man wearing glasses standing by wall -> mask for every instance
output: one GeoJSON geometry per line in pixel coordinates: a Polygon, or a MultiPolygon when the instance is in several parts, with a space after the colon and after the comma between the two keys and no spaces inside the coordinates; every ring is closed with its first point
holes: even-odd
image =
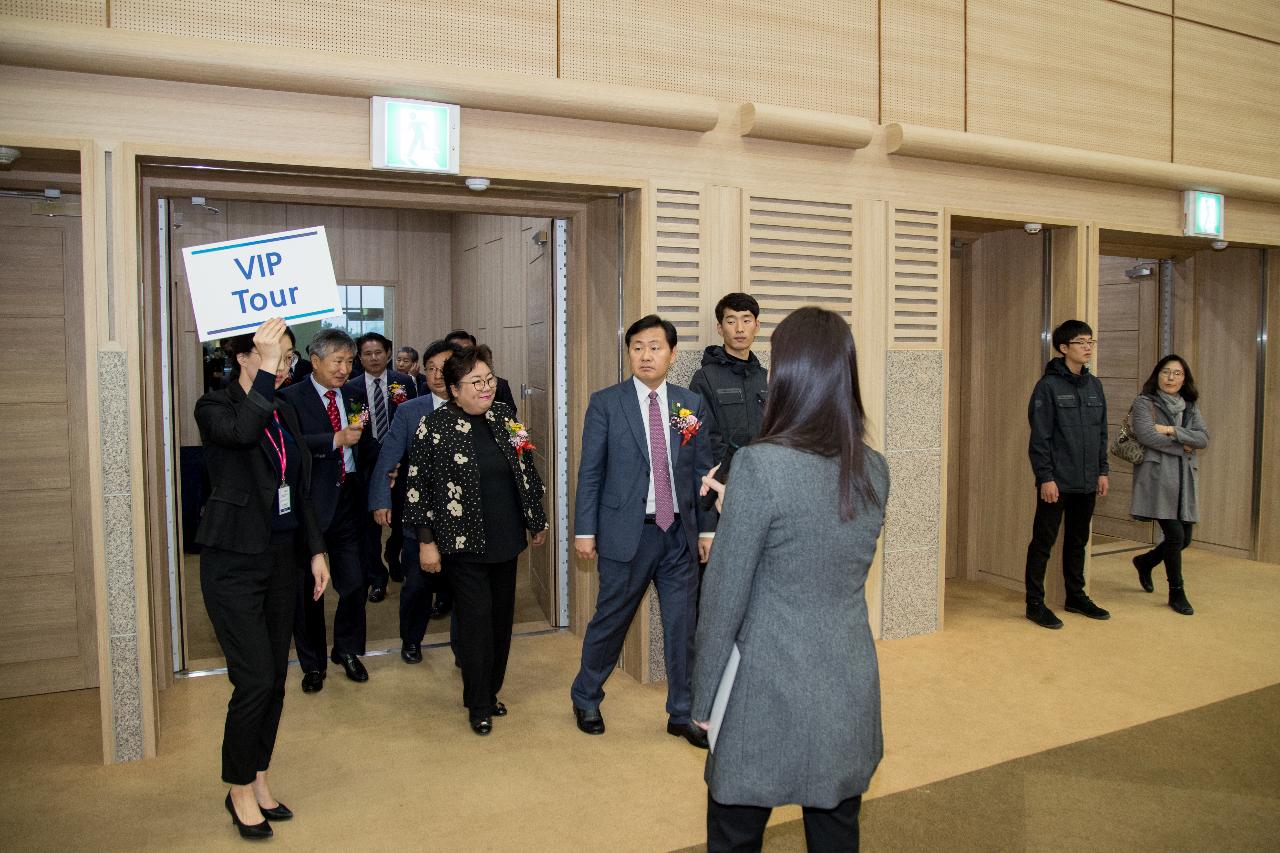
{"type": "Polygon", "coordinates": [[[1087,368],[1097,343],[1089,326],[1080,320],[1067,320],[1053,331],[1052,344],[1057,356],[1050,361],[1032,393],[1028,413],[1031,430],[1029,454],[1038,490],[1037,507],[1026,562],[1026,617],[1037,625],[1050,629],[1062,628],[1063,623],[1045,604],[1044,581],[1047,563],[1064,518],[1063,569],[1066,591],[1065,610],[1099,620],[1110,619],[1110,613],[1092,602],[1085,591],[1084,562],[1095,501],[1108,492],[1107,427],[1106,403],[1101,382],[1087,368]]]}

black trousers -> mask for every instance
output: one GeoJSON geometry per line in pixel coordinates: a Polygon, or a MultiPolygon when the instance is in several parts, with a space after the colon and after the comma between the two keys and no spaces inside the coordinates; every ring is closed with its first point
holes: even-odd
{"type": "MultiPolygon", "coordinates": [[[[366,628],[366,607],[368,586],[357,548],[358,495],[361,488],[349,478],[340,491],[338,505],[329,526],[324,535],[328,552],[332,587],[339,597],[333,625],[333,654],[365,654],[366,628]]],[[[307,560],[300,558],[297,570],[296,594],[298,603],[294,628],[294,643],[303,673],[311,671],[325,672],[328,664],[328,646],[323,597],[318,601],[313,600],[314,580],[307,560]]]]}
{"type": "MultiPolygon", "coordinates": [[[[707,828],[708,832],[707,853],[757,853],[761,850],[766,824],[772,812],[772,808],[744,805],[729,805],[719,803],[708,794],[707,828]]],[[[803,820],[808,853],[845,853],[858,851],[860,840],[859,821],[861,795],[844,800],[831,810],[803,806],[803,820]]]]}
{"type": "Polygon", "coordinates": [[[205,546],[200,561],[201,587],[205,605],[226,660],[228,676],[234,688],[227,710],[222,749],[222,781],[237,785],[250,784],[258,772],[269,768],[284,701],[290,633],[294,621],[297,556],[294,532],[276,534],[267,551],[251,556],[205,546]]]}
{"type": "Polygon", "coordinates": [[[1065,522],[1062,560],[1067,599],[1085,596],[1084,566],[1090,526],[1096,500],[1096,493],[1060,493],[1057,503],[1048,503],[1038,499],[1033,525],[1032,539],[1028,547],[1025,571],[1026,601],[1028,605],[1045,603],[1044,580],[1048,561],[1060,527],[1065,522]]]}
{"type": "Polygon", "coordinates": [[[1163,541],[1151,550],[1139,556],[1137,562],[1147,569],[1153,568],[1162,561],[1165,563],[1167,580],[1170,588],[1183,588],[1182,561],[1182,551],[1188,547],[1192,540],[1193,524],[1169,519],[1156,519],[1163,534],[1163,541]]]}
{"type": "MultiPolygon", "coordinates": [[[[404,568],[404,582],[400,596],[399,624],[402,643],[422,643],[428,627],[433,601],[452,604],[452,595],[448,588],[449,583],[444,571],[432,574],[425,573],[420,567],[418,543],[416,536],[410,529],[404,528],[400,561],[404,568]]],[[[457,618],[451,618],[450,642],[457,656],[457,618]]]]}
{"type": "Polygon", "coordinates": [[[383,559],[382,526],[373,520],[372,513],[365,511],[358,514],[357,522],[359,559],[368,586],[386,588],[389,581],[389,570],[383,559]]]}
{"type": "Polygon", "coordinates": [[[517,559],[496,563],[478,563],[446,556],[443,561],[444,571],[453,590],[457,627],[456,655],[461,666],[463,682],[463,703],[473,717],[486,716],[496,701],[504,681],[511,643],[515,603],[517,559]]]}

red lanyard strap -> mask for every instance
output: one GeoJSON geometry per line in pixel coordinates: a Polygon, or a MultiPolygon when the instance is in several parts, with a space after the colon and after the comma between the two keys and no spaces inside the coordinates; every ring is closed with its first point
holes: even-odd
{"type": "Polygon", "coordinates": [[[280,440],[278,446],[275,437],[271,432],[269,426],[264,430],[268,439],[279,458],[282,484],[286,483],[287,449],[282,430],[279,417],[277,412],[273,412],[273,415],[277,429],[280,434],[280,440]]]}

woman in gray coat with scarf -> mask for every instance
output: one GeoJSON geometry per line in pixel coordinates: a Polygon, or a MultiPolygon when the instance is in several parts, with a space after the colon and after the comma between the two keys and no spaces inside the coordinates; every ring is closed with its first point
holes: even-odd
{"type": "Polygon", "coordinates": [[[1194,611],[1185,594],[1181,553],[1191,542],[1192,527],[1198,520],[1198,451],[1208,445],[1208,433],[1197,404],[1198,394],[1189,365],[1179,356],[1171,353],[1159,361],[1131,406],[1129,417],[1131,431],[1145,449],[1144,460],[1134,468],[1131,514],[1140,520],[1154,520],[1161,526],[1163,541],[1153,549],[1132,558],[1142,587],[1148,593],[1153,592],[1152,571],[1160,562],[1164,561],[1169,589],[1169,606],[1182,615],[1193,615],[1194,611]]]}
{"type": "Polygon", "coordinates": [[[708,476],[703,484],[724,494],[722,513],[704,580],[696,638],[693,717],[712,737],[705,775],[709,787],[708,848],[710,852],[759,850],[771,808],[788,803],[802,804],[808,850],[857,850],[860,803],[883,752],[877,659],[863,590],[883,521],[890,480],[885,458],[864,444],[864,411],[860,398],[855,345],[847,323],[833,312],[803,307],[782,320],[772,336],[772,377],[760,438],[735,455],[728,490],[708,476]],[[722,678],[731,659],[738,661],[735,679],[722,678]]]}

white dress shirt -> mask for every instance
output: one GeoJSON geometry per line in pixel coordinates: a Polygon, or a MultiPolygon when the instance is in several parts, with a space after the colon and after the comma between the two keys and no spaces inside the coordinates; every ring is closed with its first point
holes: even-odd
{"type": "Polygon", "coordinates": [[[442,406],[447,404],[448,400],[438,396],[433,392],[429,392],[433,400],[432,411],[436,410],[442,406]]]}
{"type": "MultiPolygon", "coordinates": [[[[334,389],[336,396],[334,401],[338,411],[340,424],[345,428],[348,418],[341,389],[334,389]]],[[[327,411],[328,403],[327,394],[331,389],[326,388],[317,381],[313,372],[310,376],[311,383],[320,396],[322,404],[327,411]]],[[[352,447],[344,447],[343,452],[345,471],[349,473],[356,471],[355,460],[352,447]]],[[[336,432],[333,446],[337,448],[336,432]]]]}

